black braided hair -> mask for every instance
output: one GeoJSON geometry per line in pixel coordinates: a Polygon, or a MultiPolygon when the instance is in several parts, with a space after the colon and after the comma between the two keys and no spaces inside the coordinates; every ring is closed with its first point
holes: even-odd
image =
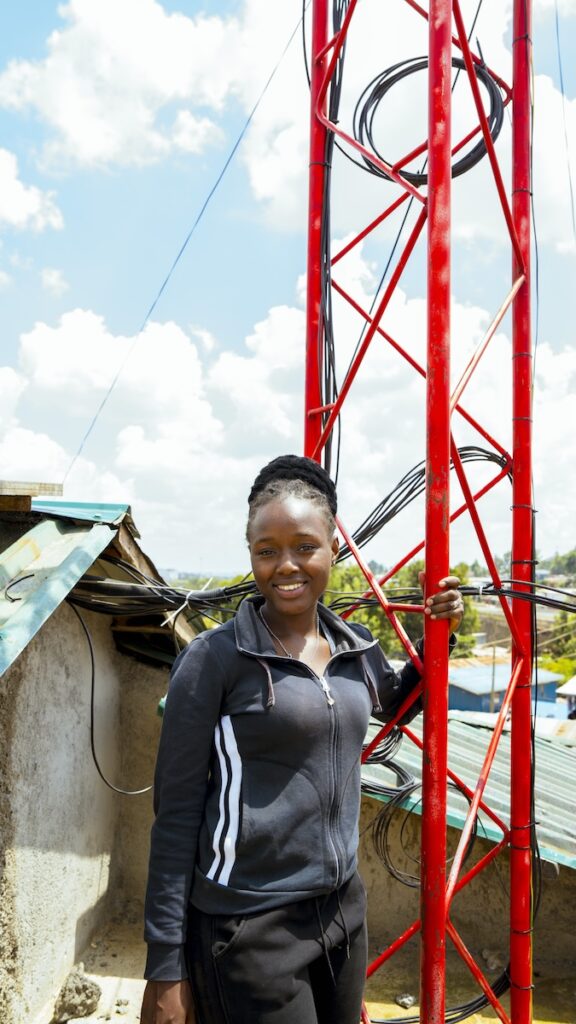
{"type": "Polygon", "coordinates": [[[335,529],[335,518],[337,511],[337,497],[334,483],[325,469],[313,460],[306,457],[294,455],[283,455],[274,459],[263,468],[256,477],[248,498],[249,510],[247,529],[247,537],[251,522],[256,511],[273,499],[289,496],[304,498],[313,502],[325,516],[331,534],[335,529]]]}

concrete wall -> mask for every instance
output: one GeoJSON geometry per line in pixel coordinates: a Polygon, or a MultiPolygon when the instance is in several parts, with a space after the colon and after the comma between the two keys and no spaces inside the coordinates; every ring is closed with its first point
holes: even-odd
{"type": "MultiPolygon", "coordinates": [[[[161,726],[157,711],[159,699],[167,693],[169,675],[167,670],[146,666],[129,657],[121,657],[120,750],[123,788],[138,789],[151,785],[161,726]]],[[[135,798],[118,797],[119,814],[114,861],[114,880],[125,904],[135,904],[136,913],[140,913],[147,879],[150,828],[153,820],[152,797],[151,792],[135,798]]]]}
{"type": "MultiPolygon", "coordinates": [[[[64,603],[57,610],[0,681],[0,1018],[3,1024],[23,1024],[57,989],[106,915],[119,908],[126,897],[133,899],[144,875],[151,813],[150,797],[123,797],[109,790],[97,775],[90,748],[90,661],[87,640],[72,609],[64,603]]],[[[113,783],[129,790],[150,783],[158,728],[155,706],[167,683],[167,672],[145,667],[115,651],[108,617],[82,611],[94,643],[96,661],[95,742],[102,770],[113,783]]]]}

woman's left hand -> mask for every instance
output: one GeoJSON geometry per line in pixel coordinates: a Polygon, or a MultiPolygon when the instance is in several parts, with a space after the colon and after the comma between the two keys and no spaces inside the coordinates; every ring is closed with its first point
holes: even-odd
{"type": "MultiPolygon", "coordinates": [[[[448,619],[450,623],[450,632],[458,631],[462,620],[464,609],[463,599],[458,589],[460,582],[459,578],[455,576],[448,576],[439,582],[440,591],[426,598],[425,603],[425,614],[430,616],[434,620],[448,619]]],[[[424,591],[425,575],[423,571],[419,575],[419,581],[424,591]]]]}

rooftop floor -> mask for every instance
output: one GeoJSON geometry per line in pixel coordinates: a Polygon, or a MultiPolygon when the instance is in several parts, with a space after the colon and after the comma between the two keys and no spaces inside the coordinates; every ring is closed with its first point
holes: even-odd
{"type": "MultiPolygon", "coordinates": [[[[103,990],[97,1011],[89,1017],[82,1018],[83,1024],[100,1024],[104,1019],[122,1024],[137,1024],[144,983],[141,979],[146,951],[141,937],[143,924],[135,913],[130,920],[114,921],[92,941],[82,957],[86,972],[103,990]]],[[[369,981],[366,992],[368,1012],[372,1018],[403,1018],[417,1013],[417,1004],[405,1011],[395,1001],[395,997],[403,992],[418,996],[418,946],[414,943],[401,955],[397,955],[369,981]]],[[[533,1024],[573,1024],[576,1019],[576,984],[572,970],[563,966],[555,970],[549,965],[538,965],[539,971],[536,975],[533,1024]]],[[[478,990],[458,956],[448,953],[448,1006],[464,1002],[478,995],[478,990]]],[[[483,1024],[499,1019],[491,1009],[466,1018],[472,1024],[483,1024]]],[[[31,1024],[50,1024],[54,1002],[50,1002],[31,1024]]],[[[509,997],[505,996],[501,1002],[509,1010],[509,997]]],[[[371,958],[377,954],[378,950],[371,950],[371,958]]]]}

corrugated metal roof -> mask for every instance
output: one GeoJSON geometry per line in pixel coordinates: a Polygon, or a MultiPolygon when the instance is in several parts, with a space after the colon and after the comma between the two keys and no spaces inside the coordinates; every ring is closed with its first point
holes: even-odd
{"type": "Polygon", "coordinates": [[[2,675],[111,541],[117,525],[130,515],[129,505],[89,505],[85,503],[69,504],[57,502],[33,502],[33,511],[46,514],[46,518],[20,537],[0,554],[0,675],[2,675]]]}
{"type": "MultiPolygon", "coordinates": [[[[535,794],[537,833],[542,858],[576,868],[576,803],[574,796],[576,781],[576,750],[547,740],[535,738],[536,770],[535,794]]],[[[493,731],[450,719],[448,724],[449,746],[449,768],[470,787],[474,789],[493,731]]],[[[484,802],[509,825],[510,783],[510,735],[504,733],[501,738],[485,791],[484,802]]],[[[406,736],[394,759],[421,782],[421,751],[406,736]]],[[[466,799],[450,786],[448,792],[448,823],[459,829],[463,827],[468,807],[466,799]]],[[[395,777],[389,770],[377,765],[362,765],[362,779],[366,782],[395,785],[395,777]]],[[[483,812],[478,833],[498,842],[503,837],[501,832],[483,812]]],[[[413,809],[421,814],[421,791],[419,790],[402,805],[413,809]]],[[[422,717],[410,724],[411,731],[422,737],[422,717]]],[[[375,729],[371,726],[369,736],[375,735],[375,729]]]]}
{"type": "MultiPolygon", "coordinates": [[[[541,738],[576,747],[576,721],[566,719],[564,710],[564,717],[543,717],[541,713],[536,713],[534,720],[535,734],[541,738]]],[[[471,725],[486,728],[494,728],[498,717],[496,713],[484,712],[468,710],[450,709],[448,715],[449,719],[461,721],[471,725]]],[[[535,712],[542,712],[543,707],[545,715],[554,705],[545,702],[538,702],[535,712]]],[[[505,731],[510,731],[511,723],[509,719],[504,726],[505,731]]]]}

